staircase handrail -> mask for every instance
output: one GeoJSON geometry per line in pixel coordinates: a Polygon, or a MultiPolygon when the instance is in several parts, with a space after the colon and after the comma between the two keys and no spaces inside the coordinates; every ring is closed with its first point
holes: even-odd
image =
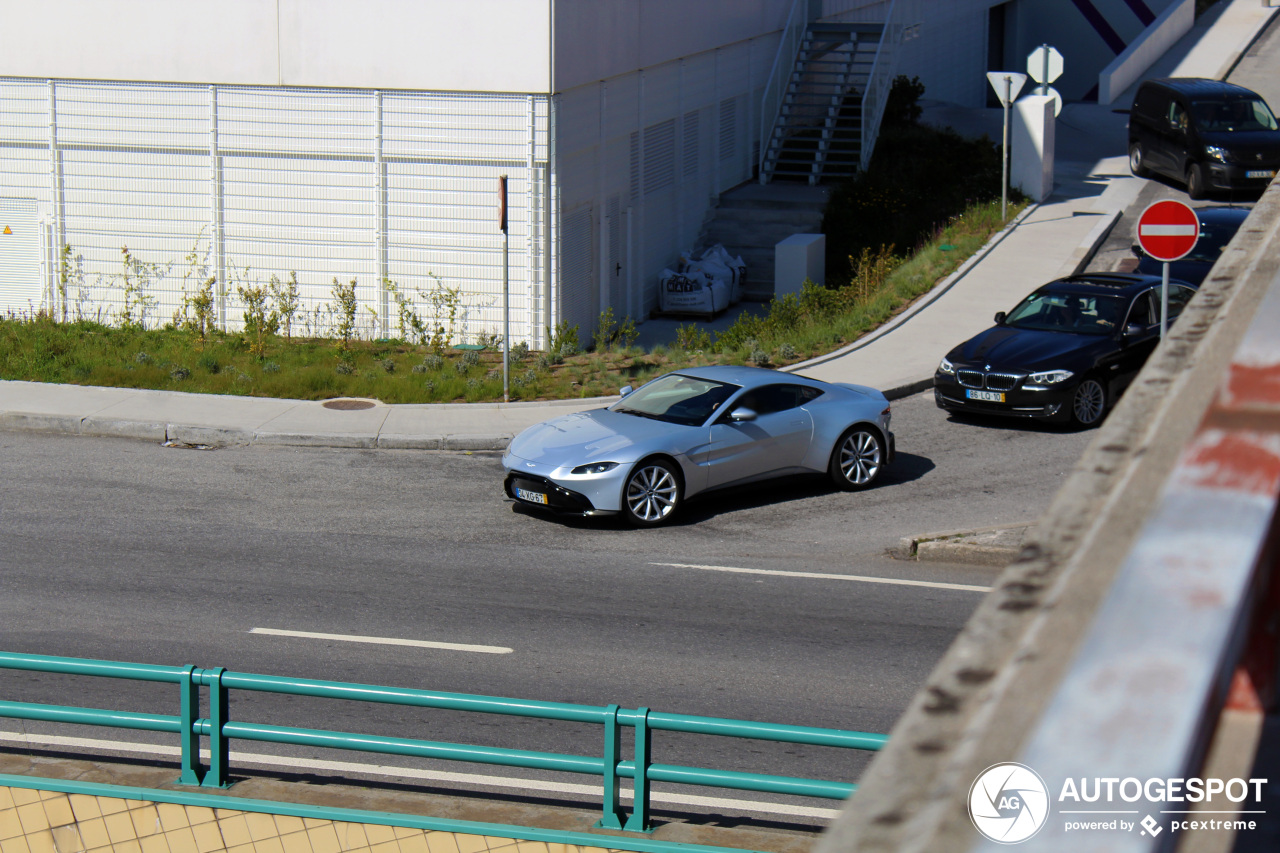
{"type": "Polygon", "coordinates": [[[860,168],[863,172],[868,168],[892,83],[893,75],[896,65],[896,49],[902,42],[906,25],[901,21],[915,8],[915,3],[907,0],[890,0],[882,35],[875,54],[862,101],[860,160],[860,168]]]}
{"type": "Polygon", "coordinates": [[[793,0],[791,8],[761,101],[758,162],[763,178],[763,168],[769,140],[781,110],[783,95],[806,31],[808,23],[816,18],[821,6],[821,0],[793,0]]]}

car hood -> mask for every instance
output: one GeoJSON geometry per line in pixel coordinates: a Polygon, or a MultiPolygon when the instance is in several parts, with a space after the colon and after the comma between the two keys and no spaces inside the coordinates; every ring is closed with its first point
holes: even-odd
{"type": "Polygon", "coordinates": [[[681,433],[692,433],[697,429],[603,409],[596,409],[563,416],[530,427],[518,434],[509,445],[509,453],[526,460],[552,466],[579,465],[598,461],[629,462],[654,450],[665,449],[675,452],[681,433]]]}
{"type": "Polygon", "coordinates": [[[980,365],[985,368],[989,364],[994,371],[1022,372],[1058,368],[1073,369],[1069,363],[1108,338],[1104,337],[1061,332],[1026,330],[1003,326],[995,326],[961,344],[948,354],[948,359],[958,365],[980,365]]]}
{"type": "Polygon", "coordinates": [[[1259,165],[1272,165],[1280,160],[1280,131],[1258,130],[1252,131],[1201,132],[1200,137],[1203,144],[1223,147],[1232,153],[1233,158],[1242,165],[1253,163],[1257,155],[1262,155],[1258,161],[1259,165]]]}

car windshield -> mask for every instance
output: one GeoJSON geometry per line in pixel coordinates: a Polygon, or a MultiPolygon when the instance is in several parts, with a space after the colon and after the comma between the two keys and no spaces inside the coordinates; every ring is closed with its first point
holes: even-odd
{"type": "Polygon", "coordinates": [[[693,427],[704,423],[716,409],[738,390],[738,386],[676,373],[663,376],[647,383],[612,406],[610,410],[693,427]]]}
{"type": "Polygon", "coordinates": [[[1125,307],[1124,301],[1119,296],[1064,292],[1037,291],[1028,296],[1009,313],[1005,320],[1005,325],[1020,329],[1063,332],[1093,335],[1109,335],[1114,331],[1125,307]]]}
{"type": "Polygon", "coordinates": [[[1201,220],[1200,227],[1200,235],[1193,249],[1183,260],[1216,262],[1220,254],[1239,228],[1239,223],[1207,223],[1201,220]]]}
{"type": "Polygon", "coordinates": [[[1197,127],[1204,131],[1217,132],[1277,130],[1277,121],[1265,102],[1258,98],[1243,97],[1224,100],[1192,102],[1191,109],[1197,127]]]}

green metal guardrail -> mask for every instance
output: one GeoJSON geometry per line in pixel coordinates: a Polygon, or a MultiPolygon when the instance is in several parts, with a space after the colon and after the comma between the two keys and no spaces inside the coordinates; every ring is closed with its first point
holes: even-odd
{"type": "Polygon", "coordinates": [[[181,739],[181,784],[226,788],[229,776],[229,741],[237,739],[540,769],[600,776],[605,784],[601,827],[637,831],[649,830],[650,782],[657,781],[843,800],[857,788],[853,784],[810,779],[652,763],[650,759],[652,732],[671,731],[876,751],[888,741],[886,735],[653,712],[647,708],[629,709],[534,701],[231,672],[222,668],[175,667],[0,652],[0,668],[179,684],[180,714],[171,716],[0,700],[0,717],[176,733],[181,739]],[[229,693],[231,689],[600,724],[604,727],[604,752],[600,758],[249,723],[229,719],[229,693]],[[620,779],[633,779],[633,810],[626,818],[619,805],[620,779]],[[634,760],[621,759],[621,727],[634,728],[634,760]],[[198,717],[201,687],[209,690],[209,718],[198,717]],[[211,758],[207,768],[201,764],[200,738],[208,737],[211,758]]]}

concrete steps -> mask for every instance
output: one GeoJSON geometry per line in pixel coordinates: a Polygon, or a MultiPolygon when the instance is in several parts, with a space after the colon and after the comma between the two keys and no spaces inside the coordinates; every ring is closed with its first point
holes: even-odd
{"type": "Polygon", "coordinates": [[[721,244],[734,256],[741,256],[748,269],[746,298],[765,302],[774,296],[774,249],[778,242],[796,233],[820,233],[830,187],[776,181],[766,185],[750,182],[722,193],[717,205],[708,215],[700,236],[697,253],[710,245],[721,244]]]}

